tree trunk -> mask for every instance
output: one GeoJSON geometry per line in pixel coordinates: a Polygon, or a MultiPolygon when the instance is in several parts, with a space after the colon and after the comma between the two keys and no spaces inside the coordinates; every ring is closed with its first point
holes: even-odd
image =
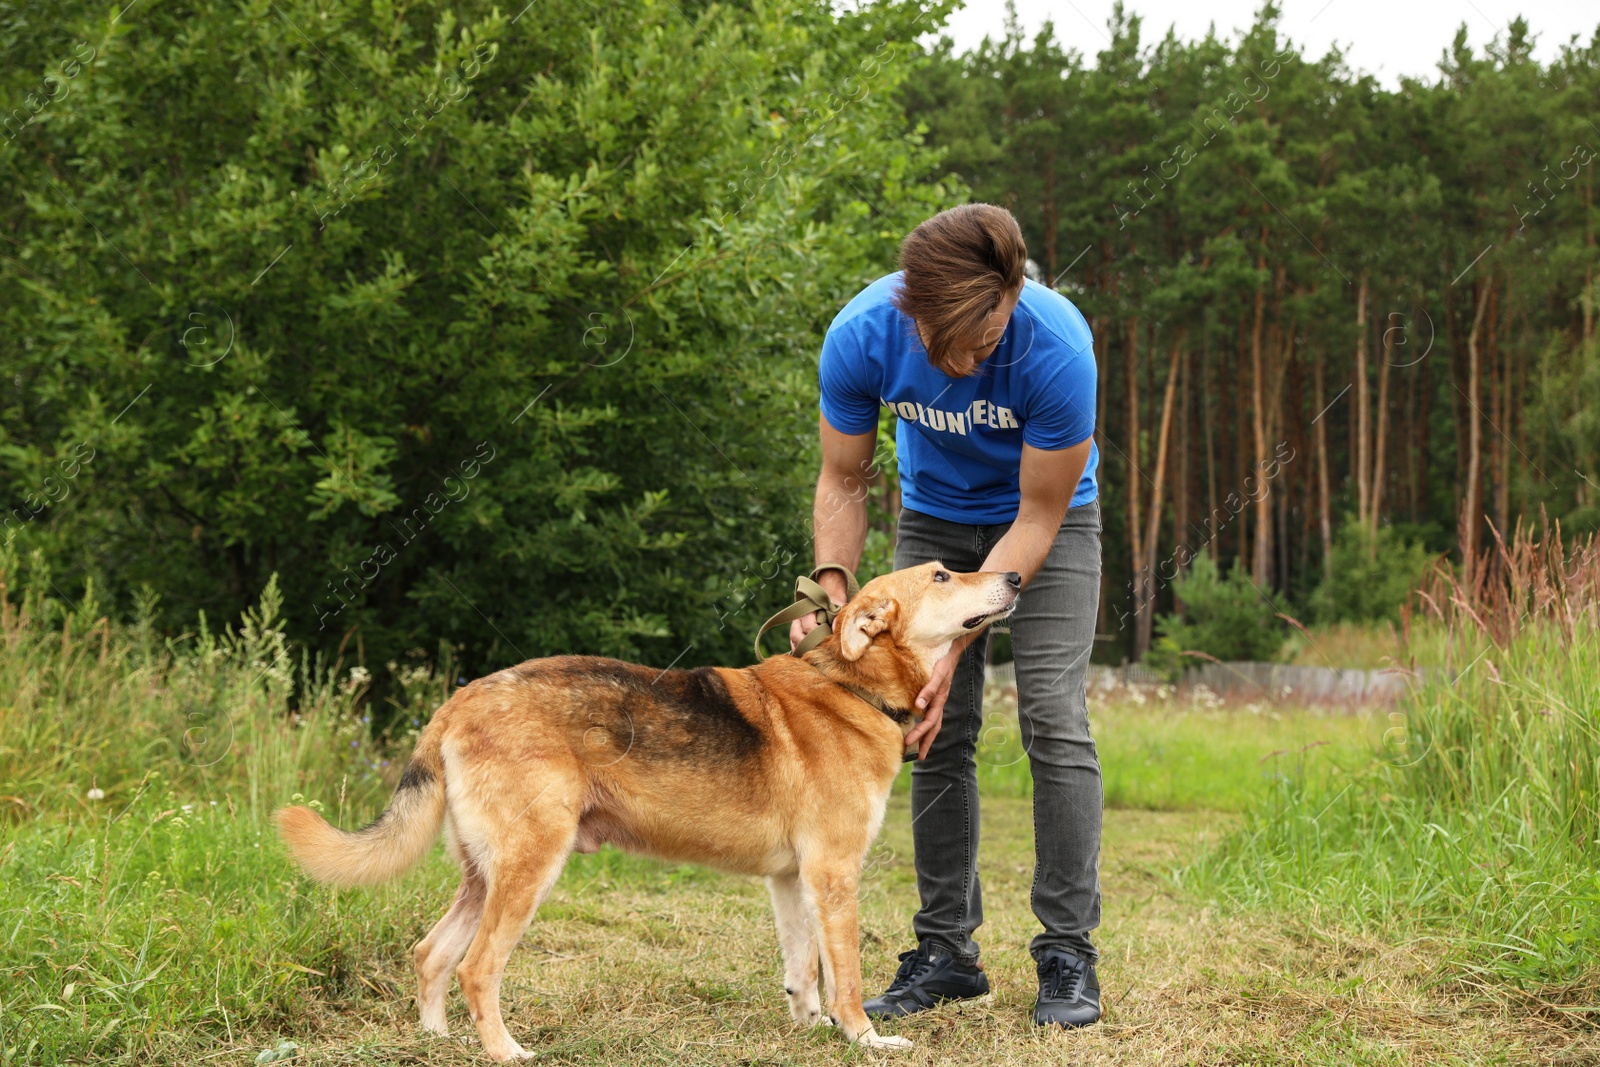
{"type": "MultiPolygon", "coordinates": [[[[1191,410],[1195,393],[1188,364],[1187,346],[1180,355],[1178,423],[1177,432],[1177,472],[1175,483],[1174,546],[1187,543],[1192,493],[1192,427],[1191,410]]],[[[1181,570],[1181,566],[1175,559],[1174,576],[1181,570]]]]}
{"type": "Polygon", "coordinates": [[[1375,558],[1377,532],[1380,520],[1387,477],[1386,462],[1388,442],[1390,369],[1393,353],[1390,330],[1385,328],[1382,342],[1382,360],[1378,368],[1378,385],[1377,406],[1368,520],[1372,539],[1369,545],[1369,556],[1375,558]]]}
{"type": "Polygon", "coordinates": [[[1209,542],[1211,534],[1207,524],[1214,523],[1218,507],[1217,484],[1217,455],[1214,436],[1213,404],[1203,402],[1206,396],[1211,395],[1208,390],[1210,379],[1210,338],[1208,333],[1203,346],[1200,374],[1200,412],[1206,452],[1206,518],[1201,525],[1207,531],[1205,541],[1209,542]]]}
{"type": "MultiPolygon", "coordinates": [[[[1513,430],[1516,419],[1513,392],[1514,371],[1511,344],[1501,346],[1503,355],[1500,362],[1501,398],[1498,436],[1503,438],[1498,450],[1499,467],[1496,478],[1495,521],[1503,535],[1507,533],[1511,521],[1509,501],[1511,472],[1510,453],[1514,446],[1513,430]]],[[[1512,316],[1511,283],[1509,276],[1502,301],[1504,312],[1498,333],[1502,336],[1510,337],[1512,316]]]]}
{"type": "MultiPolygon", "coordinates": [[[[1095,420],[1096,434],[1102,441],[1109,440],[1107,414],[1110,368],[1110,352],[1115,339],[1114,314],[1109,313],[1102,317],[1097,315],[1087,318],[1092,337],[1103,350],[1096,362],[1097,387],[1095,420]],[[1099,331],[1100,325],[1107,326],[1103,336],[1099,331]]],[[[1095,267],[1113,262],[1109,240],[1102,240],[1100,264],[1091,263],[1088,268],[1089,284],[1107,293],[1106,305],[1114,306],[1118,283],[1116,271],[1107,265],[1102,271],[1095,267]]],[[[1102,567],[1100,578],[1100,595],[1096,634],[1109,634],[1111,630],[1111,615],[1119,601],[1113,597],[1112,568],[1102,567]]]]}
{"type": "MultiPolygon", "coordinates": [[[[1469,447],[1469,420],[1467,357],[1465,338],[1470,328],[1464,323],[1472,314],[1475,297],[1469,295],[1468,307],[1464,311],[1456,306],[1453,289],[1447,289],[1445,295],[1447,328],[1445,336],[1449,339],[1451,356],[1448,369],[1450,389],[1448,395],[1451,402],[1451,424],[1455,439],[1455,478],[1451,481],[1452,505],[1459,519],[1464,500],[1469,447]]],[[[1468,293],[1476,293],[1475,288],[1468,293]]]]}
{"type": "Polygon", "coordinates": [[[1323,566],[1326,574],[1331,565],[1331,510],[1325,413],[1323,355],[1320,346],[1314,356],[1314,402],[1318,412],[1313,425],[1314,443],[1317,467],[1319,520],[1323,552],[1323,566]]]}
{"type": "Polygon", "coordinates": [[[1235,563],[1245,575],[1251,572],[1248,499],[1245,483],[1251,468],[1251,461],[1249,457],[1250,417],[1249,388],[1246,382],[1246,363],[1248,356],[1249,315],[1240,314],[1238,325],[1238,339],[1233,377],[1237,399],[1234,406],[1237,413],[1232,451],[1234,458],[1234,484],[1239,495],[1239,512],[1232,517],[1237,526],[1237,545],[1235,563]]]}
{"type": "Polygon", "coordinates": [[[1494,287],[1492,274],[1480,287],[1472,327],[1468,337],[1468,357],[1466,402],[1467,438],[1467,460],[1458,527],[1458,539],[1464,562],[1476,560],[1483,515],[1481,500],[1482,442],[1481,412],[1478,405],[1481,377],[1480,337],[1490,291],[1494,287]]]}
{"type": "Polygon", "coordinates": [[[1162,406],[1155,464],[1154,480],[1143,539],[1144,556],[1139,571],[1139,594],[1135,641],[1136,658],[1141,658],[1148,650],[1151,641],[1155,595],[1155,572],[1158,536],[1175,390],[1179,361],[1181,339],[1173,342],[1162,406]]]}
{"type": "Polygon", "coordinates": [[[1144,559],[1140,485],[1143,475],[1140,465],[1140,444],[1139,391],[1137,367],[1138,339],[1138,319],[1136,315],[1128,321],[1124,373],[1128,424],[1127,439],[1128,474],[1125,487],[1131,569],[1130,574],[1132,589],[1135,624],[1133,658],[1138,661],[1144,650],[1139,644],[1139,621],[1147,610],[1143,599],[1142,568],[1144,559]]]}
{"type": "MultiPolygon", "coordinates": [[[[1502,454],[1507,451],[1505,412],[1502,397],[1503,387],[1498,339],[1499,329],[1500,295],[1498,288],[1491,285],[1485,325],[1484,368],[1488,390],[1487,413],[1484,420],[1494,433],[1487,438],[1487,455],[1486,472],[1491,490],[1489,503],[1483,508],[1487,513],[1501,496],[1500,474],[1502,467],[1502,454]]],[[[1490,519],[1500,529],[1498,514],[1490,519]]]]}
{"type": "Polygon", "coordinates": [[[1370,451],[1370,419],[1367,360],[1367,317],[1368,273],[1364,269],[1359,280],[1357,303],[1357,338],[1354,374],[1352,385],[1356,406],[1356,447],[1357,513],[1358,521],[1364,526],[1369,523],[1371,458],[1370,451]]]}
{"type": "MultiPolygon", "coordinates": [[[[1251,428],[1253,451],[1253,470],[1256,481],[1255,500],[1255,539],[1252,571],[1253,579],[1258,588],[1264,588],[1270,581],[1272,531],[1270,489],[1264,482],[1266,461],[1268,455],[1266,417],[1266,391],[1264,378],[1262,337],[1265,299],[1264,286],[1259,284],[1255,294],[1250,346],[1252,375],[1251,386],[1251,428]]],[[[1265,255],[1258,257],[1258,269],[1265,269],[1265,255]]]]}
{"type": "Polygon", "coordinates": [[[1405,499],[1408,518],[1413,522],[1418,521],[1418,486],[1416,477],[1418,461],[1414,446],[1418,438],[1417,423],[1417,396],[1419,376],[1413,367],[1405,373],[1405,399],[1404,403],[1405,421],[1403,432],[1397,430],[1397,439],[1403,442],[1399,447],[1404,456],[1406,465],[1405,480],[1405,499]]]}
{"type": "Polygon", "coordinates": [[[1290,580],[1289,570],[1290,528],[1288,513],[1288,489],[1286,485],[1275,493],[1277,518],[1275,536],[1277,551],[1277,585],[1280,590],[1288,591],[1290,580]]]}
{"type": "Polygon", "coordinates": [[[1427,505],[1427,473],[1431,436],[1430,423],[1433,392],[1428,362],[1424,362],[1411,369],[1416,378],[1419,395],[1416,423],[1416,452],[1414,482],[1414,511],[1412,517],[1413,521],[1418,521],[1427,505]]]}

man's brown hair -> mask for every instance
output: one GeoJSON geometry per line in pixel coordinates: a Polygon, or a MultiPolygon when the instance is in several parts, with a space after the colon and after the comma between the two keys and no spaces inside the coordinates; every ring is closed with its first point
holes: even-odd
{"type": "Polygon", "coordinates": [[[902,285],[893,298],[895,306],[919,326],[932,366],[946,373],[970,373],[971,368],[953,366],[954,359],[985,327],[986,321],[1002,301],[1020,291],[1025,279],[1026,247],[1018,222],[1007,209],[979,202],[950,209],[921,222],[902,242],[898,262],[904,274],[902,285]]]}

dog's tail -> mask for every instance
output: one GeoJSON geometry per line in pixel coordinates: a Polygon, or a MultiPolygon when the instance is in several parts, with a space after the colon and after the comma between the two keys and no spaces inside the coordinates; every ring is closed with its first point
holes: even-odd
{"type": "Polygon", "coordinates": [[[297,806],[280,809],[275,816],[280,834],[293,858],[309,877],[320,882],[344,887],[375,884],[398,875],[421,861],[439,834],[445,814],[444,768],[440,750],[442,731],[437,720],[423,732],[388,807],[375,821],[355,833],[334,828],[310,807],[297,806]]]}

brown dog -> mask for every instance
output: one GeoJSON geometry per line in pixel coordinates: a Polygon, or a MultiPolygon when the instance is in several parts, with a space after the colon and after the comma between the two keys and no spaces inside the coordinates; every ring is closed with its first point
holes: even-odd
{"type": "Polygon", "coordinates": [[[495,1061],[528,1056],[503,1025],[498,1002],[502,973],[514,947],[572,851],[594,851],[607,841],[624,849],[768,878],[785,965],[785,986],[792,1018],[803,1025],[823,1022],[818,985],[819,952],[831,1017],[851,1040],[875,1047],[910,1047],[906,1038],[878,1036],[862,1009],[856,891],[864,854],[878,831],[914,713],[914,699],[953,640],[1010,613],[1021,585],[1016,574],[956,574],[933,562],[873,579],[843,609],[832,634],[806,657],[776,656],[748,669],[657,670],[595,657],[534,659],[458,689],[424,730],[387,811],[359,832],[338,831],[307,806],[279,811],[279,830],[298,864],[315,880],[350,887],[394,877],[424,857],[442,827],[464,877],[450,910],[414,950],[421,1021],[426,1030],[446,1033],[445,999],[454,968],[485,1048],[495,1061]]]}

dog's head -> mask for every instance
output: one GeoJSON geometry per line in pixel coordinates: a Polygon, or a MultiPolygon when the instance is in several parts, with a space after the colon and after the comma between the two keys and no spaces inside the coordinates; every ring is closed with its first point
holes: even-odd
{"type": "Polygon", "coordinates": [[[1021,577],[1013,572],[956,573],[937,561],[875,577],[842,609],[834,627],[838,658],[854,666],[853,671],[891,699],[919,691],[936,661],[945,655],[955,639],[1011,614],[1021,588],[1021,577]]]}

